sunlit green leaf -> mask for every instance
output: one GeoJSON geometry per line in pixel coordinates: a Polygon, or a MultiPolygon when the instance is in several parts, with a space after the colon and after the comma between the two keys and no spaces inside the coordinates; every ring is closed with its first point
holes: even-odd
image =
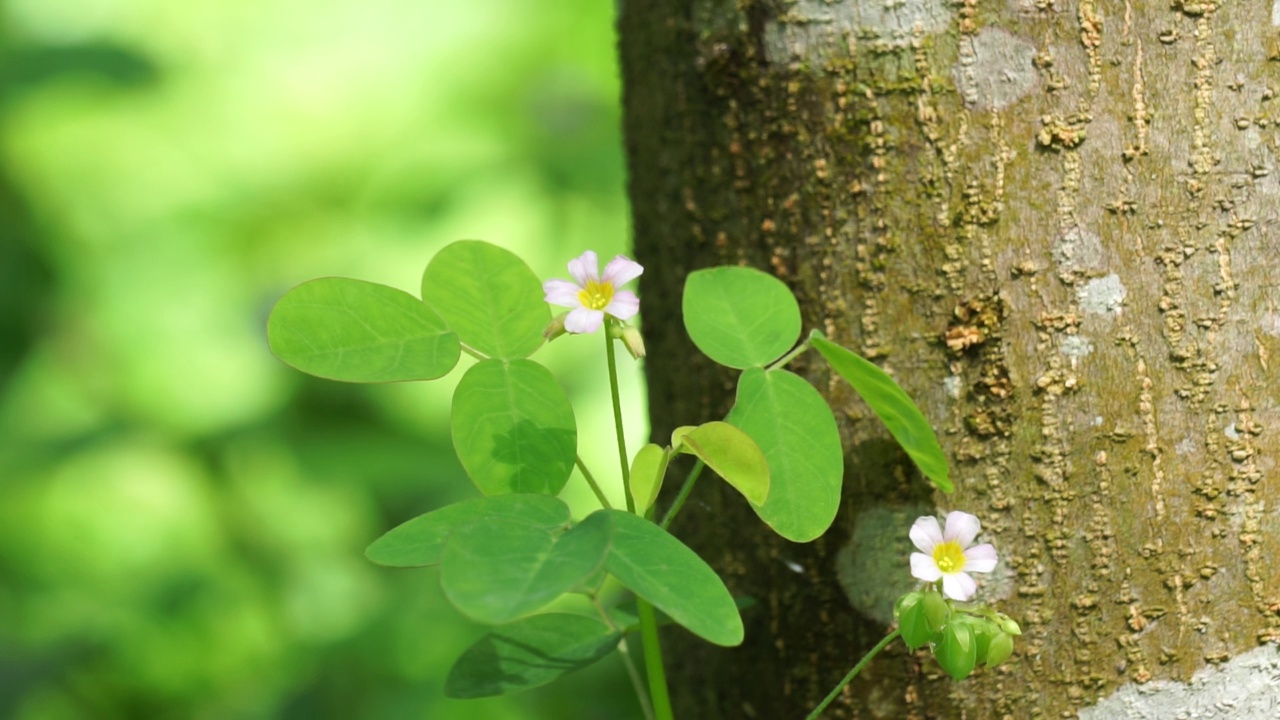
{"type": "Polygon", "coordinates": [[[349,382],[385,382],[434,379],[446,375],[457,363],[460,355],[459,338],[446,326],[445,321],[430,308],[409,294],[387,286],[348,278],[321,278],[304,283],[287,292],[276,304],[268,320],[268,342],[273,353],[285,363],[305,373],[324,378],[349,382]]]}
{"type": "Polygon", "coordinates": [[[445,694],[455,698],[475,698],[493,696],[543,685],[567,674],[591,665],[609,654],[619,642],[621,635],[599,620],[579,615],[549,613],[529,617],[495,629],[472,645],[455,663],[445,682],[445,694]]]}
{"type": "Polygon", "coordinates": [[[489,357],[507,359],[527,357],[543,343],[543,333],[550,321],[550,312],[544,298],[541,282],[524,261],[509,251],[484,241],[468,240],[453,243],[441,250],[429,263],[422,280],[423,301],[443,317],[465,344],[489,357]]]}
{"type": "Polygon", "coordinates": [[[475,521],[494,520],[517,520],[548,531],[566,527],[570,521],[570,510],[564,502],[552,496],[539,494],[515,494],[474,499],[446,506],[412,519],[389,531],[368,547],[366,557],[374,563],[392,567],[419,567],[437,564],[447,536],[455,527],[475,521]]]}
{"type": "Polygon", "coordinates": [[[617,510],[600,510],[593,515],[607,515],[613,522],[613,545],[605,564],[606,569],[624,585],[690,631],[717,645],[732,646],[740,644],[743,638],[743,626],[736,604],[721,579],[697,554],[657,525],[632,514],[617,510]]]}
{"type": "Polygon", "coordinates": [[[919,408],[894,380],[879,367],[856,354],[827,340],[815,330],[811,337],[812,344],[841,376],[849,383],[881,420],[926,477],[940,490],[947,493],[953,492],[954,486],[949,478],[947,461],[933,429],[919,408]]]}
{"type": "Polygon", "coordinates": [[[516,519],[486,519],[458,527],[448,537],[441,558],[441,585],[447,599],[464,614],[480,622],[492,624],[504,623],[542,607],[562,594],[585,582],[601,568],[610,549],[612,526],[607,517],[592,516],[558,537],[543,528],[516,519]]]}
{"type": "Polygon", "coordinates": [[[728,423],[716,421],[698,426],[682,435],[680,451],[697,456],[712,470],[746,497],[753,505],[763,504],[770,493],[770,467],[758,444],[744,431],[728,423]]]}
{"type": "Polygon", "coordinates": [[[548,370],[531,360],[486,360],[475,365],[465,374],[456,389],[453,399],[451,425],[454,445],[462,464],[472,480],[484,494],[527,493],[557,494],[566,483],[573,468],[577,451],[577,430],[572,408],[563,390],[548,370]]]}
{"type": "Polygon", "coordinates": [[[655,501],[662,486],[670,455],[665,449],[655,444],[647,444],[636,453],[630,472],[631,493],[638,512],[643,514],[655,501]]]}
{"type": "Polygon", "coordinates": [[[807,542],[821,535],[833,522],[839,505],[843,475],[843,450],[837,426],[825,399],[804,379],[788,371],[749,369],[740,376],[735,404],[727,419],[755,440],[767,460],[771,478],[768,496],[764,503],[752,505],[760,518],[782,536],[796,542],[807,542]]]}
{"type": "Polygon", "coordinates": [[[740,369],[762,366],[779,358],[796,344],[801,330],[801,317],[799,307],[792,293],[782,281],[761,271],[742,267],[716,267],[693,272],[686,279],[682,303],[683,318],[687,332],[700,351],[719,364],[740,369]]]}

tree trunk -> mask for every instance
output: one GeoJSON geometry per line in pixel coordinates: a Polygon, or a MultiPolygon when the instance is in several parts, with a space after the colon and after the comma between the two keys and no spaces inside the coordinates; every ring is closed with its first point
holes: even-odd
{"type": "Polygon", "coordinates": [[[958,492],[935,496],[852,391],[811,355],[792,366],[822,391],[837,414],[848,453],[842,511],[826,536],[803,546],[776,538],[734,493],[704,481],[675,528],[741,593],[756,597],[742,648],[716,649],[676,631],[666,635],[680,718],[801,718],[886,630],[895,594],[909,587],[906,532],[914,517],[937,507],[975,512],[1003,560],[982,591],[1025,629],[1012,662],[957,685],[930,659],[897,646],[872,664],[827,713],[830,718],[1166,718],[1229,701],[1237,718],[1275,718],[1280,657],[1280,495],[1273,467],[1280,447],[1280,389],[1268,368],[1280,359],[1280,290],[1275,276],[1280,192],[1280,3],[1209,0],[623,0],[620,20],[626,132],[637,256],[648,269],[642,280],[653,436],[666,439],[675,425],[720,418],[732,400],[733,376],[698,356],[679,324],[681,284],[689,271],[714,264],[745,264],[771,271],[793,287],[813,327],[882,364],[922,406],[950,456],[958,492]]]}

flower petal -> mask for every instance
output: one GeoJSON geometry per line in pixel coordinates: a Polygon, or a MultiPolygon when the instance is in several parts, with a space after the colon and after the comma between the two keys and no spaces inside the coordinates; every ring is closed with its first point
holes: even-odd
{"type": "Polygon", "coordinates": [[[961,511],[952,511],[946,517],[946,526],[943,534],[944,540],[957,542],[963,548],[967,548],[981,531],[981,526],[977,516],[961,511]]]}
{"type": "Polygon", "coordinates": [[[568,270],[580,287],[585,287],[589,279],[598,281],[599,262],[597,254],[593,251],[589,250],[568,263],[568,270]]]}
{"type": "Polygon", "coordinates": [[[934,582],[943,577],[934,560],[930,556],[920,553],[912,553],[910,557],[911,570],[912,576],[925,582],[934,582]]]}
{"type": "Polygon", "coordinates": [[[554,305],[572,307],[579,307],[581,304],[578,294],[582,289],[573,283],[564,280],[552,279],[543,283],[546,302],[554,305]]]}
{"type": "Polygon", "coordinates": [[[622,320],[626,320],[632,317],[638,312],[639,306],[639,299],[632,293],[628,291],[616,291],[610,303],[604,308],[604,312],[614,317],[622,320]]]}
{"type": "Polygon", "coordinates": [[[604,317],[603,311],[580,307],[571,311],[565,319],[565,329],[570,333],[580,334],[593,333],[601,327],[604,317]]]}
{"type": "Polygon", "coordinates": [[[967,601],[973,597],[977,589],[976,582],[967,574],[962,572],[944,575],[942,579],[943,585],[943,592],[946,596],[959,601],[967,601]]]}
{"type": "Polygon", "coordinates": [[[991,572],[995,568],[998,561],[997,553],[991,544],[984,544],[969,548],[964,551],[965,561],[964,568],[965,572],[991,572]]]}
{"type": "Polygon", "coordinates": [[[944,541],[942,530],[937,519],[932,516],[922,516],[916,520],[910,530],[909,535],[913,543],[922,553],[931,554],[936,545],[944,541]]]}
{"type": "Polygon", "coordinates": [[[609,262],[605,268],[602,277],[602,281],[612,283],[616,288],[640,276],[643,272],[643,266],[622,255],[618,255],[609,262]]]}

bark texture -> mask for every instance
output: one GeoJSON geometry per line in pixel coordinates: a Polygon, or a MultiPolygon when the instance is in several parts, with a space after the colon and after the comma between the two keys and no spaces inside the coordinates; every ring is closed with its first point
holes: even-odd
{"type": "MultiPolygon", "coordinates": [[[[626,131],[637,256],[650,269],[642,278],[654,438],[667,438],[673,426],[721,417],[731,403],[734,376],[698,356],[679,325],[682,278],[697,267],[736,262],[769,270],[789,283],[803,303],[806,324],[878,361],[920,402],[951,458],[958,493],[936,497],[851,390],[811,358],[792,365],[824,393],[839,418],[847,449],[844,503],[834,528],[816,542],[798,546],[773,536],[736,495],[704,481],[675,529],[741,592],[761,600],[747,615],[748,640],[740,649],[715,649],[678,633],[666,635],[681,718],[800,718],[885,631],[894,592],[904,585],[909,522],[936,506],[976,512],[1002,555],[1001,568],[982,586],[1026,631],[1011,664],[955,685],[929,660],[897,648],[877,660],[827,714],[832,718],[1071,718],[1127,687],[1177,688],[1210,665],[1248,676],[1232,660],[1280,642],[1280,496],[1274,461],[1280,448],[1280,388],[1269,366],[1280,361],[1280,166],[1280,3],[1200,0],[624,0],[620,23],[626,131]]],[[[1133,705],[1108,717],[1161,717],[1133,705]]]]}

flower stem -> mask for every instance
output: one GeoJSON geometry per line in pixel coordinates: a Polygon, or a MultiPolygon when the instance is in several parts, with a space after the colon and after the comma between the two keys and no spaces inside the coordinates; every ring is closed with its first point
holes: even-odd
{"type": "Polygon", "coordinates": [[[615,425],[627,511],[634,513],[635,507],[630,485],[628,453],[626,449],[617,375],[615,349],[613,344],[614,339],[607,330],[605,335],[608,368],[615,425]]]}
{"type": "Polygon", "coordinates": [[[900,635],[900,630],[895,630],[884,638],[865,655],[806,718],[806,720],[816,720],[820,715],[834,700],[839,694],[868,663],[875,656],[900,635]]]}
{"type": "Polygon", "coordinates": [[[696,481],[705,465],[701,460],[698,460],[686,478],[677,496],[661,522],[660,527],[665,530],[668,529],[675,516],[685,503],[691,492],[696,481]]]}
{"type": "Polygon", "coordinates": [[[655,614],[653,606],[638,596],[636,600],[644,651],[644,657],[652,704],[657,720],[673,720],[673,713],[669,696],[655,614]]]}
{"type": "Polygon", "coordinates": [[[575,464],[585,479],[591,489],[603,507],[611,510],[612,506],[593,476],[587,468],[580,455],[575,457],[575,464]]]}

